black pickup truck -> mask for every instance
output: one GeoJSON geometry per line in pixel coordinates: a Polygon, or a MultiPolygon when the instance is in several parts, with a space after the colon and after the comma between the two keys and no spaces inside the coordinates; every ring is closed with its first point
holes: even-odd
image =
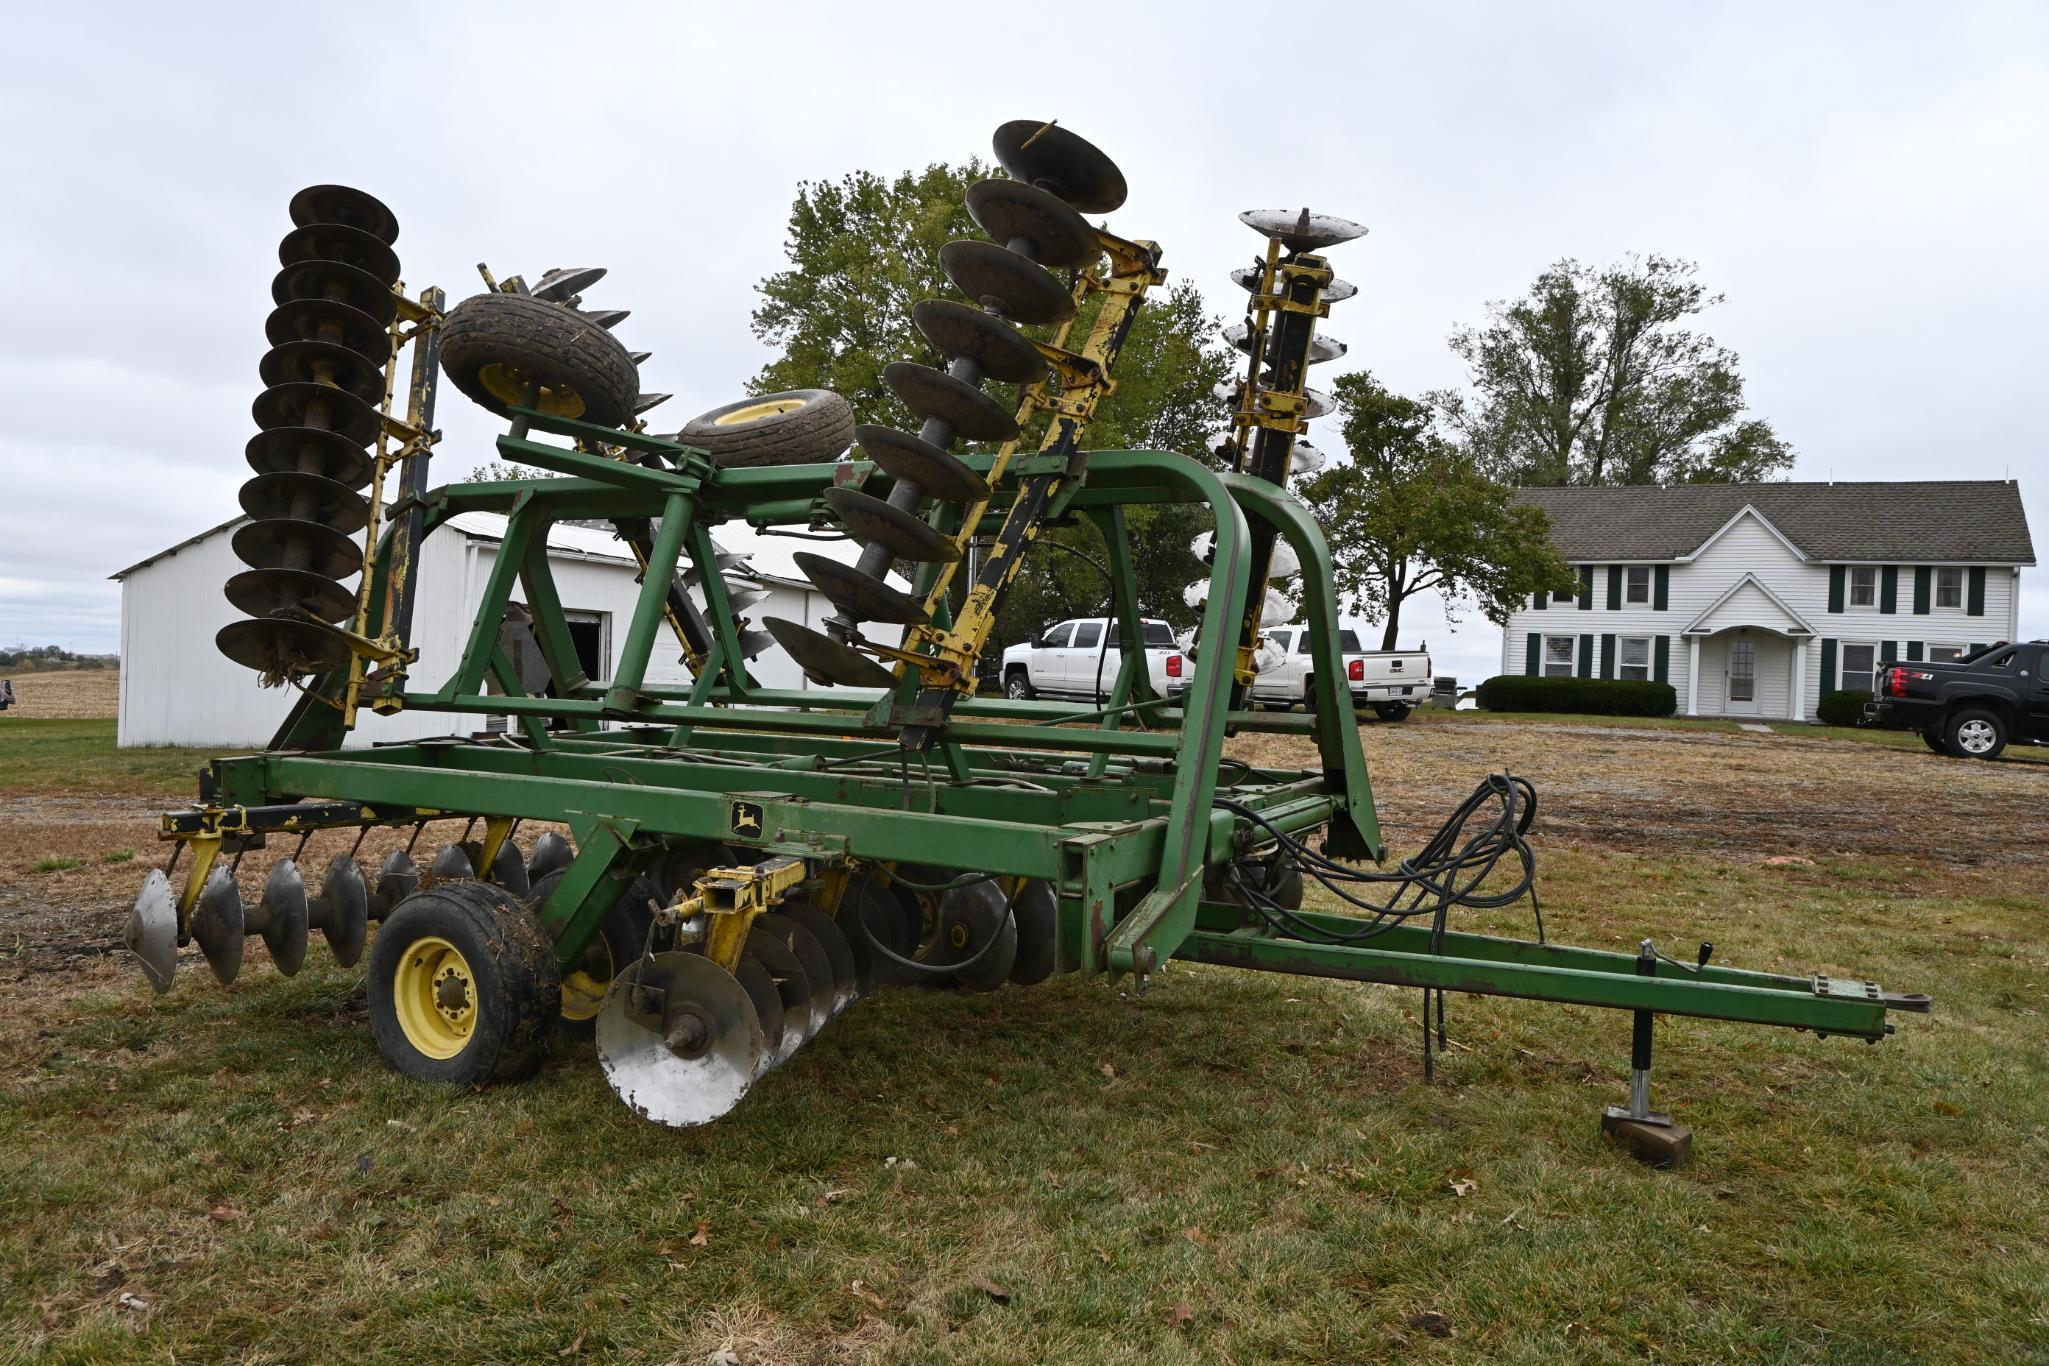
{"type": "Polygon", "coordinates": [[[1931,749],[1950,756],[1995,759],[2010,742],[2049,744],[2049,641],[2002,643],[1948,662],[1884,662],[1878,672],[1873,700],[1865,705],[1864,724],[1881,728],[1918,730],[1931,749]]]}

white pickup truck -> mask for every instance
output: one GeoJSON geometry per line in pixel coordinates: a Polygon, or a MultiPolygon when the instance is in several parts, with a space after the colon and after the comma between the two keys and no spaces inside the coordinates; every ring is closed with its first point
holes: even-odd
{"type": "MultiPolygon", "coordinates": [[[[1339,647],[1345,663],[1346,685],[1357,708],[1371,706],[1380,719],[1397,722],[1406,718],[1414,706],[1430,694],[1432,664],[1425,651],[1364,651],[1354,629],[1340,628],[1339,647]]],[[[1275,706],[1314,705],[1309,629],[1299,625],[1264,630],[1258,672],[1251,690],[1253,701],[1275,706]]]]}
{"type": "MultiPolygon", "coordinates": [[[[1002,653],[1001,674],[1004,695],[1011,700],[1029,700],[1043,695],[1105,702],[1113,689],[1122,660],[1118,624],[1115,619],[1091,618],[1063,621],[1048,627],[1032,640],[1009,647],[1002,653]]],[[[1188,658],[1178,648],[1170,625],[1161,619],[1141,620],[1142,639],[1150,683],[1156,695],[1167,696],[1178,690],[1192,672],[1188,658]]]]}

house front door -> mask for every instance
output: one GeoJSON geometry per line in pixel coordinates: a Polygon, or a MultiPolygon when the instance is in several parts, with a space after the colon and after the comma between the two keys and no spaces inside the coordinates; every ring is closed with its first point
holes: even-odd
{"type": "Polygon", "coordinates": [[[1748,636],[1736,636],[1727,642],[1726,708],[1729,712],[1739,714],[1755,714],[1759,711],[1757,679],[1757,642],[1748,636]]]}

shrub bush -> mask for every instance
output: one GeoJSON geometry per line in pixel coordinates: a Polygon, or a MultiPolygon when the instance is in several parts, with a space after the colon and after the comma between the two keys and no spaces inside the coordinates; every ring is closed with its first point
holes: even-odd
{"type": "Polygon", "coordinates": [[[1817,717],[1822,724],[1834,726],[1855,726],[1862,720],[1864,704],[1872,699],[1873,694],[1868,690],[1851,689],[1825,692],[1820,695],[1816,711],[1817,717]]]}
{"type": "Polygon", "coordinates": [[[1670,716],[1676,709],[1676,691],[1671,684],[1648,681],[1502,675],[1485,680],[1475,692],[1480,707],[1490,711],[1519,711],[1598,715],[1656,717],[1670,716]]]}

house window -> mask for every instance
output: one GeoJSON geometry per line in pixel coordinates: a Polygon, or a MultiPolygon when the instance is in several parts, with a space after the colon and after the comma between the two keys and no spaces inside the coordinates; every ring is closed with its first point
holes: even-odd
{"type": "Polygon", "coordinates": [[[1870,607],[1876,604],[1878,570],[1875,566],[1852,566],[1849,572],[1849,605],[1853,607],[1870,607]]]}
{"type": "Polygon", "coordinates": [[[1960,608],[1963,604],[1964,570],[1956,567],[1943,567],[1935,570],[1935,607],[1940,608],[1960,608]]]}
{"type": "Polygon", "coordinates": [[[1929,662],[1952,662],[1961,657],[1966,647],[1959,645],[1941,645],[1929,644],[1927,648],[1929,662]]]}
{"type": "Polygon", "coordinates": [[[1651,640],[1647,637],[1621,637],[1618,642],[1619,648],[1618,677],[1625,680],[1649,680],[1650,674],[1651,640]]]}
{"type": "Polygon", "coordinates": [[[1571,635],[1546,635],[1544,641],[1543,672],[1545,676],[1573,676],[1577,638],[1571,635]]]}
{"type": "Polygon", "coordinates": [[[1651,599],[1651,569],[1647,566],[1631,566],[1626,568],[1626,586],[1625,601],[1630,604],[1648,604],[1651,599]]]}
{"type": "Polygon", "coordinates": [[[1569,604],[1573,601],[1577,586],[1576,581],[1574,588],[1552,593],[1550,598],[1554,604],[1561,605],[1569,604]]]}
{"type": "Polygon", "coordinates": [[[1855,644],[1845,643],[1841,649],[1839,679],[1838,687],[1843,690],[1872,691],[1876,646],[1872,644],[1855,644]]]}

